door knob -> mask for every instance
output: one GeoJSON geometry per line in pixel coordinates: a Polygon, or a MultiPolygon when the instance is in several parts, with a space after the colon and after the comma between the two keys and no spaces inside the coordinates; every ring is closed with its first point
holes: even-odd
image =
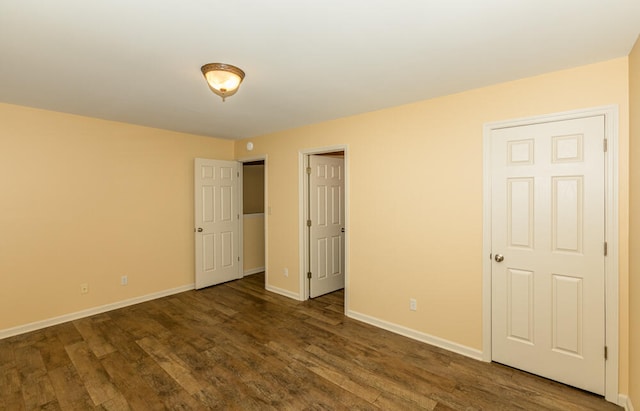
{"type": "Polygon", "coordinates": [[[504,256],[500,254],[496,254],[495,257],[495,261],[498,262],[502,262],[504,260],[504,256]]]}
{"type": "Polygon", "coordinates": [[[203,232],[203,229],[199,227],[198,229],[197,227],[197,232],[203,232]]]}

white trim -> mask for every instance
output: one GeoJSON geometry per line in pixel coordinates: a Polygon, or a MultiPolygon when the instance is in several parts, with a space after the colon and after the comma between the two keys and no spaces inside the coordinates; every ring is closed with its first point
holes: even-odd
{"type": "Polygon", "coordinates": [[[264,219],[264,242],[265,251],[264,249],[265,261],[265,290],[268,283],[269,273],[269,233],[268,229],[269,225],[270,205],[269,199],[268,180],[268,156],[264,154],[264,208],[265,212],[264,219]]]}
{"type": "Polygon", "coordinates": [[[608,141],[608,150],[605,158],[606,186],[605,208],[605,240],[608,245],[608,255],[605,259],[605,300],[606,320],[605,343],[608,348],[608,359],[605,364],[605,398],[612,403],[617,400],[619,392],[619,299],[619,218],[618,214],[619,182],[618,166],[619,162],[619,132],[618,128],[619,118],[617,105],[606,108],[602,108],[600,112],[605,115],[605,136],[608,141]]]}
{"type": "Polygon", "coordinates": [[[190,284],[129,299],[96,307],[91,308],[76,312],[35,322],[6,329],[0,331],[0,340],[9,337],[34,331],[48,327],[102,313],[156,299],[196,289],[195,288],[195,283],[190,284]]]}
{"type": "Polygon", "coordinates": [[[255,274],[260,273],[265,271],[265,267],[263,266],[264,267],[259,267],[251,269],[246,270],[243,272],[244,276],[252,275],[255,274]]]}
{"type": "Polygon", "coordinates": [[[305,160],[306,154],[302,151],[298,152],[299,178],[298,184],[299,200],[299,271],[300,275],[299,286],[299,295],[303,301],[309,299],[308,283],[306,276],[306,262],[307,260],[306,251],[308,247],[308,240],[305,234],[305,222],[308,198],[307,191],[307,185],[305,182],[306,177],[305,170],[305,160]]]}
{"type": "Polygon", "coordinates": [[[468,357],[478,360],[482,360],[482,351],[453,342],[428,334],[390,322],[350,310],[345,314],[349,317],[386,330],[428,344],[468,357]]]}
{"type": "Polygon", "coordinates": [[[299,294],[297,294],[288,290],[273,286],[267,284],[265,287],[266,290],[275,293],[295,300],[302,301],[303,301],[299,294]]]}
{"type": "Polygon", "coordinates": [[[236,198],[238,206],[237,215],[238,213],[238,263],[239,261],[237,278],[242,278],[244,274],[244,214],[243,213],[244,208],[243,204],[244,202],[243,195],[244,173],[243,164],[236,160],[236,166],[238,178],[236,198]],[[240,218],[241,215],[243,218],[240,218]]]}
{"type": "Polygon", "coordinates": [[[305,149],[300,150],[298,154],[299,164],[299,184],[298,188],[299,196],[299,266],[300,279],[299,294],[305,300],[309,299],[309,281],[306,275],[307,269],[307,236],[305,236],[307,203],[307,190],[305,166],[305,159],[308,155],[328,153],[342,151],[344,155],[345,179],[345,194],[344,198],[345,216],[345,298],[344,302],[345,316],[349,306],[349,266],[350,262],[349,229],[350,191],[349,174],[349,160],[348,145],[345,144],[305,149]]]}
{"type": "Polygon", "coordinates": [[[618,398],[618,402],[617,404],[625,409],[625,411],[634,411],[634,407],[631,400],[627,395],[621,394],[620,394],[618,398]]]}
{"type": "Polygon", "coordinates": [[[489,125],[485,124],[483,128],[483,233],[482,270],[483,274],[482,281],[482,321],[483,349],[482,360],[486,362],[491,362],[492,358],[492,342],[491,338],[492,330],[492,321],[491,302],[492,294],[491,271],[492,264],[490,259],[492,251],[491,242],[491,212],[492,208],[491,198],[492,188],[491,167],[492,163],[490,137],[493,128],[489,125]]]}
{"type": "Polygon", "coordinates": [[[605,397],[607,401],[617,403],[619,398],[618,389],[618,379],[619,355],[618,351],[619,329],[618,305],[619,301],[619,274],[618,270],[619,256],[618,233],[619,229],[618,214],[618,187],[619,183],[618,170],[618,124],[619,120],[617,104],[587,109],[583,109],[519,119],[488,123],[483,127],[483,258],[483,306],[482,310],[483,326],[483,348],[482,357],[483,361],[491,361],[491,263],[489,259],[491,248],[491,131],[503,128],[605,115],[605,137],[608,141],[608,150],[605,158],[606,190],[605,240],[608,244],[608,255],[605,259],[605,297],[606,322],[605,343],[608,348],[608,359],[605,364],[605,397]]]}
{"type": "Polygon", "coordinates": [[[267,154],[262,155],[248,156],[238,158],[235,160],[242,163],[246,163],[258,161],[266,161],[267,154]]]}

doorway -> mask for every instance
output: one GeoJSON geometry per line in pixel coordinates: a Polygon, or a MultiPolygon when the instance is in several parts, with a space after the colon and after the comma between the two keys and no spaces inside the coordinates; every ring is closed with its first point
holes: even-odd
{"type": "Polygon", "coordinates": [[[581,111],[487,125],[484,134],[484,253],[486,257],[483,267],[483,344],[485,360],[500,362],[606,396],[608,401],[617,402],[618,283],[617,262],[617,197],[614,193],[617,186],[617,134],[615,126],[617,115],[615,107],[581,111]]]}
{"type": "Polygon", "coordinates": [[[241,278],[241,258],[239,252],[241,225],[238,205],[241,201],[239,190],[241,175],[238,163],[234,161],[216,160],[200,158],[196,158],[194,162],[194,197],[195,211],[194,215],[195,255],[195,287],[199,289],[236,279],[241,278]]]}
{"type": "Polygon", "coordinates": [[[301,262],[300,295],[305,300],[345,288],[345,310],[347,305],[348,292],[347,288],[348,280],[348,164],[346,147],[341,146],[300,152],[300,170],[301,194],[300,203],[301,229],[300,238],[301,262]]]}
{"type": "Polygon", "coordinates": [[[242,187],[242,208],[243,242],[242,246],[243,250],[243,276],[264,272],[266,267],[265,260],[265,160],[257,160],[242,163],[243,174],[242,187]]]}

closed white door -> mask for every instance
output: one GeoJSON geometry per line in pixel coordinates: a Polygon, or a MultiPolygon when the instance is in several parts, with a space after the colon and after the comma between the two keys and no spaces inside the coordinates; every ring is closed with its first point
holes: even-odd
{"type": "Polygon", "coordinates": [[[310,294],[312,298],[344,288],[345,281],[344,238],[344,159],[317,155],[309,155],[309,214],[310,225],[309,229],[310,259],[310,294]]]}
{"type": "Polygon", "coordinates": [[[604,394],[605,382],[605,248],[605,212],[604,115],[585,118],[493,130],[491,134],[492,164],[492,360],[599,394],[604,394]]]}
{"type": "Polygon", "coordinates": [[[213,160],[197,158],[195,162],[195,279],[197,289],[236,279],[241,277],[239,251],[239,202],[238,185],[240,169],[237,162],[229,161],[213,160]]]}

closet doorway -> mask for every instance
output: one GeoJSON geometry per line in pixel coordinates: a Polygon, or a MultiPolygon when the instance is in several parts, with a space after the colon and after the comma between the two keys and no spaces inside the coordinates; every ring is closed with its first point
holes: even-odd
{"type": "Polygon", "coordinates": [[[259,160],[242,163],[243,174],[242,193],[243,199],[242,203],[243,249],[243,276],[264,272],[266,267],[265,260],[265,160],[259,160]]]}
{"type": "Polygon", "coordinates": [[[348,261],[348,163],[346,147],[337,146],[328,148],[300,152],[301,169],[300,173],[302,190],[300,202],[301,206],[301,260],[303,269],[301,271],[301,294],[305,300],[345,288],[345,307],[347,307],[348,261]]]}

